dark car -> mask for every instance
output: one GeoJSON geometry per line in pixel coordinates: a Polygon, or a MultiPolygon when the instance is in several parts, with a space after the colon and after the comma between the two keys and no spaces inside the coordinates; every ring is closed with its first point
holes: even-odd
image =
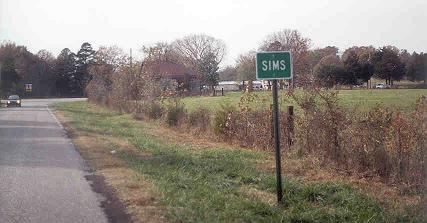
{"type": "Polygon", "coordinates": [[[10,95],[8,98],[7,103],[7,107],[16,106],[22,107],[20,106],[22,106],[22,102],[21,98],[17,95],[10,95]]]}

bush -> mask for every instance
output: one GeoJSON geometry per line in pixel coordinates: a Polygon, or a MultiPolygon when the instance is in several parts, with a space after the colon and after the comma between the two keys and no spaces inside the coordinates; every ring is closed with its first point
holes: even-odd
{"type": "Polygon", "coordinates": [[[316,91],[311,90],[307,90],[299,94],[295,94],[291,91],[286,96],[290,98],[297,103],[301,110],[302,111],[295,115],[295,129],[294,140],[297,144],[297,154],[301,156],[307,153],[310,153],[314,151],[321,151],[319,147],[319,141],[323,138],[314,131],[320,127],[320,120],[318,115],[320,112],[318,106],[316,102],[317,95],[316,91]]]}
{"type": "MultiPolygon", "coordinates": [[[[295,116],[294,130],[292,138],[293,144],[291,149],[281,151],[288,152],[292,149],[296,149],[293,153],[300,156],[309,155],[314,155],[327,164],[335,165],[362,173],[366,176],[380,176],[383,180],[399,183],[417,191],[425,192],[427,175],[427,101],[425,96],[420,97],[413,112],[409,114],[396,113],[380,105],[367,111],[350,111],[340,106],[336,92],[312,87],[297,94],[293,92],[288,93],[285,100],[291,100],[298,105],[298,111],[295,116]]],[[[195,128],[199,132],[212,130],[218,136],[226,140],[235,142],[243,146],[269,150],[273,151],[271,107],[253,109],[259,104],[269,104],[260,100],[267,100],[254,94],[247,93],[243,95],[237,108],[227,104],[221,104],[219,109],[214,113],[211,126],[211,114],[209,110],[201,108],[187,115],[184,106],[180,101],[179,93],[172,90],[166,91],[162,89],[156,79],[150,78],[142,80],[124,73],[123,75],[98,76],[93,78],[87,88],[88,97],[91,102],[107,105],[117,110],[128,112],[135,112],[137,117],[147,116],[154,120],[163,117],[168,126],[178,126],[184,119],[188,127],[195,128]],[[161,101],[159,91],[163,91],[165,99],[161,101]]],[[[282,111],[280,115],[280,131],[282,148],[286,148],[288,133],[286,113],[282,111]]]]}
{"type": "Polygon", "coordinates": [[[396,113],[383,106],[378,106],[367,111],[355,111],[347,110],[339,106],[336,94],[328,91],[312,89],[297,95],[290,95],[302,110],[295,115],[295,134],[294,141],[300,155],[309,154],[315,154],[325,162],[334,164],[363,173],[367,176],[377,175],[386,181],[397,183],[410,189],[426,190],[425,180],[427,175],[426,156],[425,150],[427,143],[427,103],[425,97],[420,98],[413,113],[409,114],[396,113]]]}
{"type": "Polygon", "coordinates": [[[411,131],[409,131],[410,139],[410,145],[409,166],[407,172],[408,181],[414,184],[415,188],[421,188],[422,192],[424,192],[424,198],[427,203],[427,196],[425,196],[425,192],[427,192],[427,139],[427,100],[425,96],[421,96],[417,101],[415,111],[410,115],[410,121],[411,131]]]}
{"type": "Polygon", "coordinates": [[[174,126],[178,125],[179,121],[186,116],[184,115],[186,114],[184,105],[178,100],[180,99],[172,98],[169,99],[168,98],[165,107],[165,120],[167,125],[170,126],[174,126]]]}
{"type": "Polygon", "coordinates": [[[198,129],[200,131],[207,131],[211,126],[211,120],[210,115],[211,117],[211,113],[208,109],[204,108],[198,108],[197,110],[189,113],[187,119],[187,120],[189,127],[193,127],[198,129]]]}
{"type": "MultiPolygon", "coordinates": [[[[251,110],[249,111],[237,111],[230,114],[230,117],[227,123],[228,137],[241,145],[241,146],[258,148],[264,150],[273,150],[272,136],[273,138],[271,111],[267,110],[251,110]]],[[[284,113],[282,113],[280,123],[281,137],[282,143],[286,142],[282,138],[286,136],[283,132],[285,130],[284,125],[284,113]]]]}
{"type": "Polygon", "coordinates": [[[161,118],[163,113],[163,109],[161,105],[158,101],[151,101],[146,103],[145,102],[146,106],[144,109],[144,113],[149,117],[152,119],[157,119],[161,118]]]}
{"type": "Polygon", "coordinates": [[[109,82],[105,78],[97,76],[95,76],[86,87],[86,91],[89,101],[93,102],[94,103],[103,104],[103,105],[107,103],[109,94],[110,86],[109,82]]]}
{"type": "Polygon", "coordinates": [[[214,117],[213,123],[214,133],[220,136],[227,136],[228,132],[228,123],[230,119],[231,114],[235,111],[235,107],[234,107],[229,104],[221,104],[219,109],[215,112],[214,117]]]}
{"type": "Polygon", "coordinates": [[[354,131],[355,134],[349,135],[354,140],[358,140],[358,143],[350,144],[348,148],[354,151],[357,156],[358,154],[357,160],[354,164],[359,167],[363,171],[373,171],[386,179],[390,174],[390,170],[391,166],[389,154],[387,148],[388,135],[390,126],[393,118],[393,114],[389,109],[379,106],[365,113],[360,114],[361,118],[354,122],[351,127],[354,131]]]}

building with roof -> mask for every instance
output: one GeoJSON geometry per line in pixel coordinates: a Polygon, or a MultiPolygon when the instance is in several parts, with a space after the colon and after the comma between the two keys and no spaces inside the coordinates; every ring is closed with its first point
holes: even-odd
{"type": "Polygon", "coordinates": [[[182,89],[186,89],[189,92],[200,92],[200,76],[193,70],[187,67],[182,64],[169,61],[149,61],[144,63],[144,70],[153,76],[157,78],[162,79],[163,87],[167,87],[167,85],[173,85],[178,86],[182,89]]]}
{"type": "Polygon", "coordinates": [[[241,87],[241,83],[236,81],[220,81],[214,88],[219,91],[221,90],[228,91],[239,91],[241,87]]]}

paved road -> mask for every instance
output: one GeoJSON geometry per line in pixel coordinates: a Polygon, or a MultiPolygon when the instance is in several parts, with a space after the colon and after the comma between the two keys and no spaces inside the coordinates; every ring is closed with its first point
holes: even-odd
{"type": "Polygon", "coordinates": [[[105,199],[100,195],[92,191],[90,184],[85,178],[87,174],[82,159],[47,106],[51,103],[60,101],[83,100],[81,99],[43,99],[39,100],[23,100],[23,108],[0,108],[0,223],[24,223],[28,222],[35,223],[67,223],[88,222],[92,223],[107,222],[107,218],[99,204],[105,199]]]}

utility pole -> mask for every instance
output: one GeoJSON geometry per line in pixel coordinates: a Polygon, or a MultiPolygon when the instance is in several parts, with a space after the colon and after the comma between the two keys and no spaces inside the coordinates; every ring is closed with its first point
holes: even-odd
{"type": "Polygon", "coordinates": [[[2,66],[0,62],[0,106],[1,104],[2,90],[2,66]]]}

